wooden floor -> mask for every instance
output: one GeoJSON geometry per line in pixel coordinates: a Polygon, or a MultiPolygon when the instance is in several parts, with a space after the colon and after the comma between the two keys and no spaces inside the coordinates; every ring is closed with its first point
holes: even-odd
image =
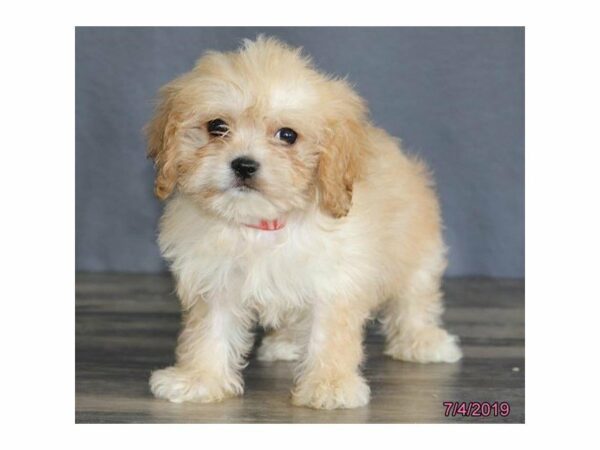
{"type": "Polygon", "coordinates": [[[353,410],[320,411],[290,406],[289,393],[292,386],[292,364],[283,362],[261,363],[252,358],[245,371],[246,391],[243,397],[226,400],[217,404],[174,404],[153,398],[147,385],[150,371],[173,363],[173,354],[180,318],[171,280],[168,276],[78,274],[76,278],[76,423],[444,423],[473,423],[524,422],[524,284],[523,280],[451,279],[445,283],[447,311],[444,318],[449,330],[460,336],[465,357],[460,363],[424,365],[394,361],[382,355],[383,340],[371,326],[366,343],[367,360],[364,372],[371,386],[372,398],[370,405],[353,410]],[[512,411],[507,417],[445,417],[443,404],[447,402],[509,402],[512,411]]]}

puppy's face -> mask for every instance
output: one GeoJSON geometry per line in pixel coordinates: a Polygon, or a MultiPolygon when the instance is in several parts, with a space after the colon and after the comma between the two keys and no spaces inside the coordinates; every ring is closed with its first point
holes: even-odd
{"type": "Polygon", "coordinates": [[[201,59],[193,70],[165,86],[155,116],[148,126],[149,154],[155,161],[157,172],[155,191],[159,198],[166,199],[175,189],[197,200],[200,206],[223,218],[240,223],[279,219],[293,211],[306,209],[316,201],[324,211],[335,217],[346,216],[351,204],[352,184],[359,169],[361,152],[365,146],[365,109],[362,101],[345,82],[328,78],[315,72],[300,54],[271,39],[260,38],[255,42],[247,42],[241,51],[234,53],[209,53],[201,59]]]}

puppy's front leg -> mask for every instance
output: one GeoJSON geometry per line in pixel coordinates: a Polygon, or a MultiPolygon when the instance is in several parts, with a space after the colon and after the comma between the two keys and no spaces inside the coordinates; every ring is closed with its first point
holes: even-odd
{"type": "Polygon", "coordinates": [[[362,342],[364,324],[369,313],[360,306],[351,305],[344,301],[336,301],[330,304],[318,305],[314,311],[313,323],[306,358],[299,367],[300,371],[292,395],[292,404],[321,409],[353,408],[365,405],[369,400],[370,390],[360,373],[359,368],[363,355],[362,342]]]}
{"type": "Polygon", "coordinates": [[[199,299],[184,315],[183,328],[178,340],[175,365],[152,373],[150,380],[151,391],[156,397],[165,399],[178,403],[186,401],[212,402],[243,393],[243,380],[241,374],[245,358],[252,345],[251,318],[248,313],[235,308],[220,299],[212,299],[209,303],[199,299]]]}

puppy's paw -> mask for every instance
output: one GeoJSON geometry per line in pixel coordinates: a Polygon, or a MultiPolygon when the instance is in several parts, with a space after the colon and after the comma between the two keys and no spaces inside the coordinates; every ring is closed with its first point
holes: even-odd
{"type": "Polygon", "coordinates": [[[243,394],[243,389],[240,382],[229,387],[216,377],[183,369],[175,366],[163,369],[154,371],[151,375],[149,383],[151,391],[155,397],[176,403],[189,402],[198,402],[205,403],[221,401],[225,398],[243,394]]]}
{"type": "Polygon", "coordinates": [[[345,409],[356,408],[368,404],[370,395],[370,389],[363,378],[357,374],[352,374],[334,378],[316,378],[308,377],[300,382],[294,389],[292,393],[292,404],[299,406],[305,406],[317,409],[345,409]]]}
{"type": "Polygon", "coordinates": [[[278,361],[294,361],[299,359],[301,351],[301,345],[274,335],[269,336],[265,336],[262,341],[257,353],[257,360],[267,362],[278,361]]]}
{"type": "Polygon", "coordinates": [[[385,353],[395,359],[412,362],[426,363],[433,362],[443,362],[452,363],[458,361],[462,356],[457,337],[449,334],[446,330],[436,327],[427,327],[400,339],[396,339],[388,343],[386,348],[385,353]]]}

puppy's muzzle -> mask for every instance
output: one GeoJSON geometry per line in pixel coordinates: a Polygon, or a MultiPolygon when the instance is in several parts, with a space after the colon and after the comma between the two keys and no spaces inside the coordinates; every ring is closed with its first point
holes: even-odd
{"type": "Polygon", "coordinates": [[[235,159],[231,162],[231,168],[237,177],[242,180],[246,180],[251,178],[258,172],[260,165],[258,162],[250,158],[243,156],[245,157],[239,157],[235,159]]]}

